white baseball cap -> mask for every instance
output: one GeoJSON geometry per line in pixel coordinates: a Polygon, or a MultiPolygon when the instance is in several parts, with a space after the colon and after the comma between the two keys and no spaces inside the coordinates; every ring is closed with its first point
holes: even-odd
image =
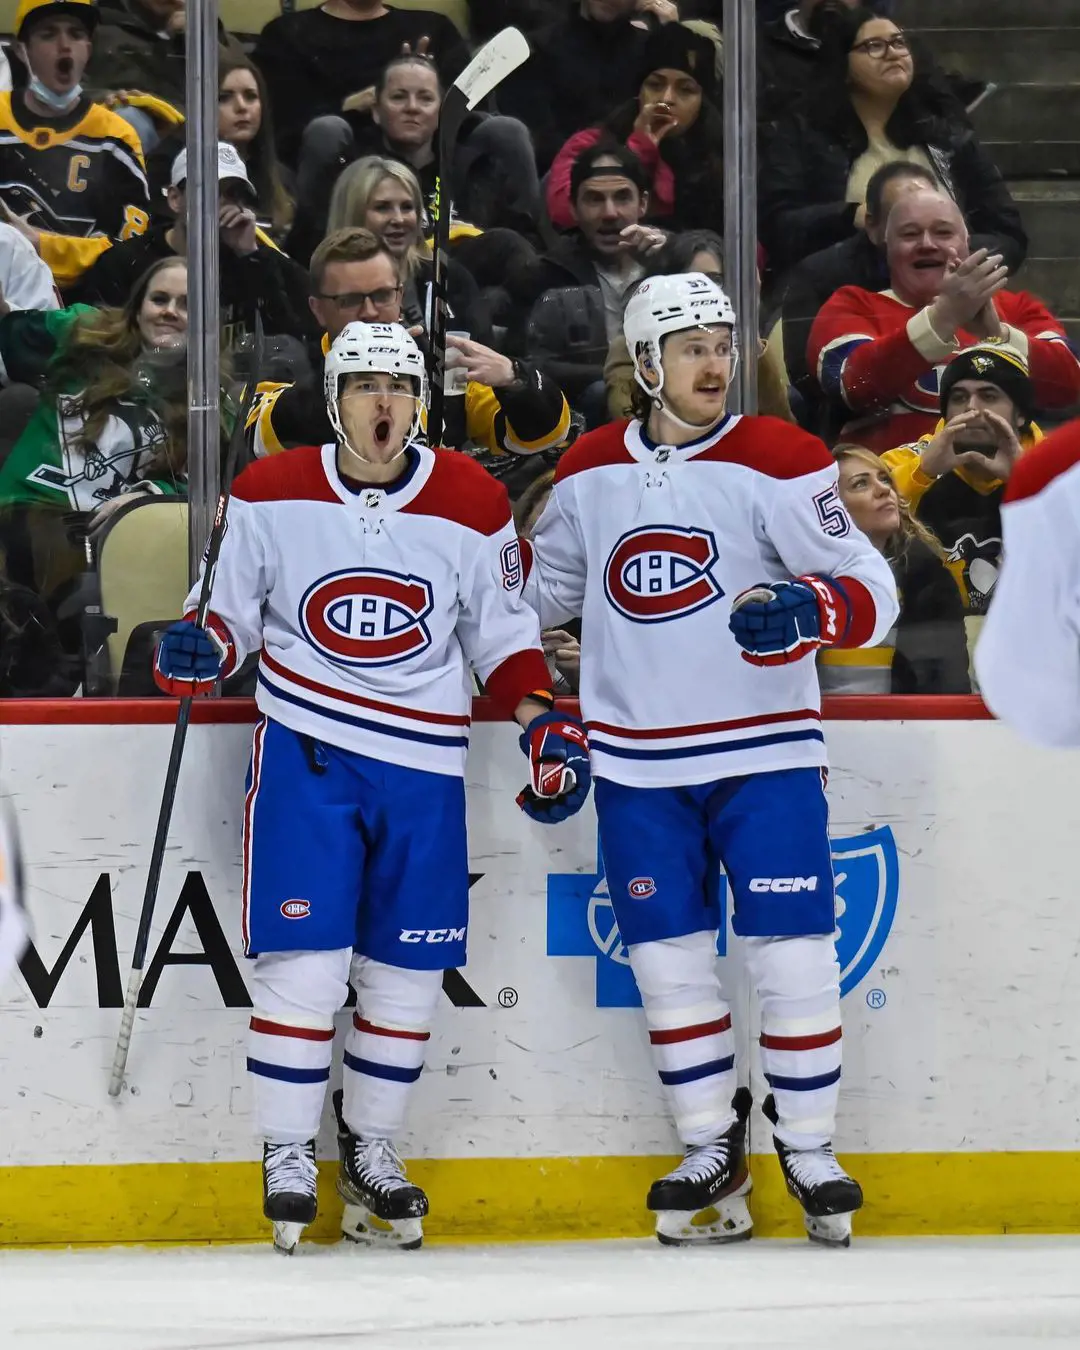
{"type": "MultiPolygon", "coordinates": [[[[219,141],[217,147],[217,162],[218,182],[229,179],[241,181],[246,187],[253,205],[257,198],[257,193],[249,177],[243,161],[234,146],[226,142],[219,141]]],[[[180,187],[185,183],[187,175],[187,148],[180,151],[173,162],[170,181],[171,186],[180,187]]]]}

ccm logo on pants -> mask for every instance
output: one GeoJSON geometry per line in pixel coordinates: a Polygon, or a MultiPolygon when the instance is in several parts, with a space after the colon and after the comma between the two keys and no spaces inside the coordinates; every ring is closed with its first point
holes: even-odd
{"type": "Polygon", "coordinates": [[[399,938],[400,942],[415,943],[425,942],[431,944],[459,941],[464,941],[466,936],[466,927],[457,928],[426,930],[401,930],[399,938]]]}
{"type": "Polygon", "coordinates": [[[750,891],[754,893],[797,893],[803,891],[816,891],[818,883],[818,877],[775,878],[756,878],[751,880],[749,884],[750,891]]]}

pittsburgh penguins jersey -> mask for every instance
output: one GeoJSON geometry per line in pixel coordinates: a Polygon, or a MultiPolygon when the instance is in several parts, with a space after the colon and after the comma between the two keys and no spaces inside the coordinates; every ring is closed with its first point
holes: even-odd
{"type": "MultiPolygon", "coordinates": [[[[843,434],[880,453],[932,431],[940,415],[940,372],[957,351],[982,339],[962,330],[954,340],[942,341],[931,325],[928,309],[914,310],[891,291],[872,292],[856,286],[845,286],[836,291],[820,310],[811,330],[806,361],[826,394],[842,402],[854,415],[843,434]]],[[[1080,361],[1062,326],[1039,300],[1025,292],[1001,291],[993,302],[1005,331],[1005,341],[1020,352],[1028,366],[1038,406],[1049,409],[1072,407],[1080,398],[1080,361]]]]}
{"type": "MultiPolygon", "coordinates": [[[[508,715],[528,693],[551,689],[534,612],[521,600],[522,561],[505,488],[462,453],[409,445],[404,473],[392,484],[357,488],[343,480],[336,469],[336,446],[299,448],[250,465],[236,480],[214,581],[210,624],[227,645],[226,675],[252,653],[260,653],[256,699],[261,712],[305,736],[383,761],[448,775],[462,776],[470,726],[470,665],[508,715]]],[[[186,607],[194,611],[200,587],[195,584],[186,607]]]]}
{"type": "Polygon", "coordinates": [[[610,424],[581,438],[559,461],[553,491],[534,532],[525,593],[545,628],[580,615],[582,622],[580,701],[589,731],[594,773],[626,785],[648,787],[691,785],[749,773],[826,764],[814,659],[761,669],[746,662],[727,625],[733,597],[756,584],[812,573],[834,576],[847,591],[853,615],[843,646],[872,646],[884,640],[898,614],[896,590],[890,567],[850,520],[839,498],[836,463],[821,441],[777,418],[728,416],[711,433],[680,447],[653,444],[638,421],[610,424]]]}
{"type": "Polygon", "coordinates": [[[0,93],[0,197],[14,214],[28,218],[31,225],[41,230],[40,252],[61,288],[73,282],[114,239],[124,239],[143,232],[149,222],[149,198],[141,144],[134,129],[114,112],[83,97],[71,112],[55,119],[39,118],[29,111],[19,93],[0,93]]]}
{"type": "Polygon", "coordinates": [[[1050,434],[1015,463],[1002,504],[1003,565],[975,652],[975,667],[982,697],[996,715],[1029,740],[1053,747],[1080,747],[1080,419],[1050,434]]]}

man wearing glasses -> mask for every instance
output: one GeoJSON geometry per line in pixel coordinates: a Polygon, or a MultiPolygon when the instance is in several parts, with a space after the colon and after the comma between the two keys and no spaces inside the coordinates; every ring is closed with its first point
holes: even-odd
{"type": "MultiPolygon", "coordinates": [[[[570,411],[562,391],[532,367],[468,339],[451,335],[447,343],[457,351],[469,377],[464,400],[465,445],[494,453],[528,455],[559,446],[570,431],[570,411]]],[[[402,323],[402,287],[395,261],[371,232],[352,226],[332,233],[315,249],[310,262],[310,309],[325,332],[314,365],[317,370],[331,343],[349,322],[402,323]]],[[[333,440],[320,379],[310,384],[263,384],[248,421],[251,449],[258,458],[296,446],[333,440]]],[[[418,327],[409,331],[423,345],[423,331],[418,327]]]]}

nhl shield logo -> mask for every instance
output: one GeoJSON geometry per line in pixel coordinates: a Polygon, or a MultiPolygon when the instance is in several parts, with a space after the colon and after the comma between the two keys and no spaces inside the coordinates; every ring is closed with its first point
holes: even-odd
{"type": "Polygon", "coordinates": [[[833,865],[836,883],[837,949],[841,973],[841,996],[845,996],[861,982],[877,962],[890,932],[895,915],[899,886],[899,868],[896,844],[891,828],[882,826],[850,838],[831,839],[833,865]]]}

